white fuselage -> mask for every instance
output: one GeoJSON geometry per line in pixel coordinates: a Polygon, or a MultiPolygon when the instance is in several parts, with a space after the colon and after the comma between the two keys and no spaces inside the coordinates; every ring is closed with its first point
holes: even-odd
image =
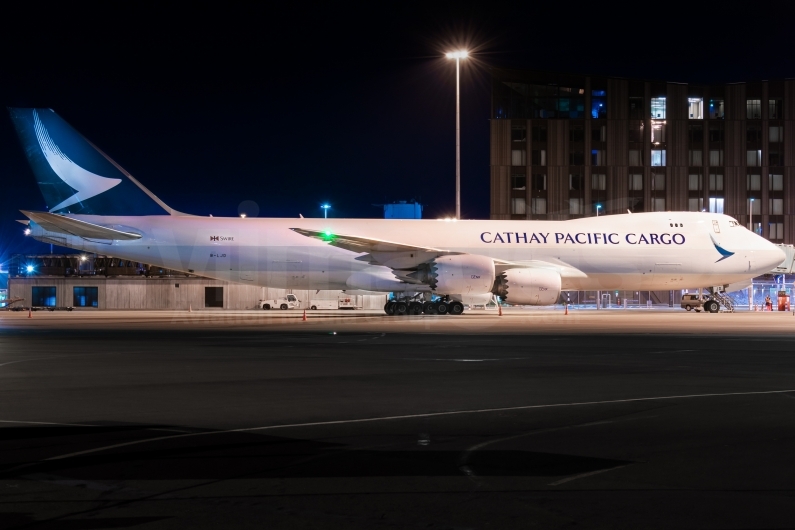
{"type": "MultiPolygon", "coordinates": [[[[561,275],[563,290],[669,290],[733,284],[772,270],[784,257],[776,247],[724,215],[698,212],[664,212],[605,216],[564,221],[486,220],[454,221],[432,220],[227,218],[183,216],[70,216],[96,224],[142,234],[140,240],[97,242],[71,236],[54,241],[67,247],[151,264],[221,280],[280,288],[311,289],[349,289],[352,273],[383,275],[392,273],[387,267],[372,265],[356,253],[294,232],[291,228],[322,231],[401,244],[490,257],[500,261],[556,269],[561,275]]],[[[42,239],[41,231],[32,235],[42,239]]]]}

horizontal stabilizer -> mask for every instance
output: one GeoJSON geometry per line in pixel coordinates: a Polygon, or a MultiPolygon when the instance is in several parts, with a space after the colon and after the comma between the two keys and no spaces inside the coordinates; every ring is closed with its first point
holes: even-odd
{"type": "Polygon", "coordinates": [[[45,212],[36,212],[22,211],[29,219],[48,232],[60,233],[90,239],[119,240],[136,240],[142,237],[140,234],[122,231],[74,219],[61,215],[45,212]]]}

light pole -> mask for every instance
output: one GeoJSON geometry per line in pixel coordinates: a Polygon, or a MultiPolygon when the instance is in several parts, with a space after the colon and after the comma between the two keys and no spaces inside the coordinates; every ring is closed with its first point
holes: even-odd
{"type": "Polygon", "coordinates": [[[456,59],[456,219],[461,219],[460,210],[460,60],[468,57],[468,52],[464,50],[446,53],[447,59],[456,59]]]}
{"type": "Polygon", "coordinates": [[[598,203],[596,206],[596,215],[598,218],[599,214],[599,211],[601,207],[600,203],[599,205],[598,203]]]}
{"type": "Polygon", "coordinates": [[[320,205],[324,212],[324,218],[327,218],[327,214],[328,210],[330,207],[330,205],[326,204],[320,205]]]}

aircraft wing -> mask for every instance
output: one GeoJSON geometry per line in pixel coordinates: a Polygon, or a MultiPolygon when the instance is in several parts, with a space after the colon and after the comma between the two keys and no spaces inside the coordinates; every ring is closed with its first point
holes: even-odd
{"type": "Polygon", "coordinates": [[[136,240],[142,237],[140,234],[126,232],[67,217],[62,215],[45,212],[20,211],[26,216],[46,231],[50,232],[76,236],[88,239],[119,240],[136,240]]]}

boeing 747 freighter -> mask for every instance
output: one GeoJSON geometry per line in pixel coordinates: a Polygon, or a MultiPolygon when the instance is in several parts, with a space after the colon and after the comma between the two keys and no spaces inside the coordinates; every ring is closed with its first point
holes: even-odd
{"type": "MultiPolygon", "coordinates": [[[[29,162],[49,208],[47,212],[23,210],[32,238],[55,245],[132,260],[226,281],[289,289],[351,289],[400,293],[399,301],[385,307],[388,314],[428,312],[462,314],[465,304],[484,303],[496,294],[508,303],[524,305],[552,305],[565,290],[670,290],[706,288],[719,291],[747,285],[753,277],[771,270],[784,260],[784,252],[726,215],[703,212],[662,212],[612,215],[563,221],[499,220],[424,220],[227,218],[195,216],[173,210],[49,109],[15,108],[9,109],[29,162]],[[415,301],[425,296],[425,304],[415,301]]],[[[705,309],[717,311],[718,303],[711,300],[705,309]]]]}

